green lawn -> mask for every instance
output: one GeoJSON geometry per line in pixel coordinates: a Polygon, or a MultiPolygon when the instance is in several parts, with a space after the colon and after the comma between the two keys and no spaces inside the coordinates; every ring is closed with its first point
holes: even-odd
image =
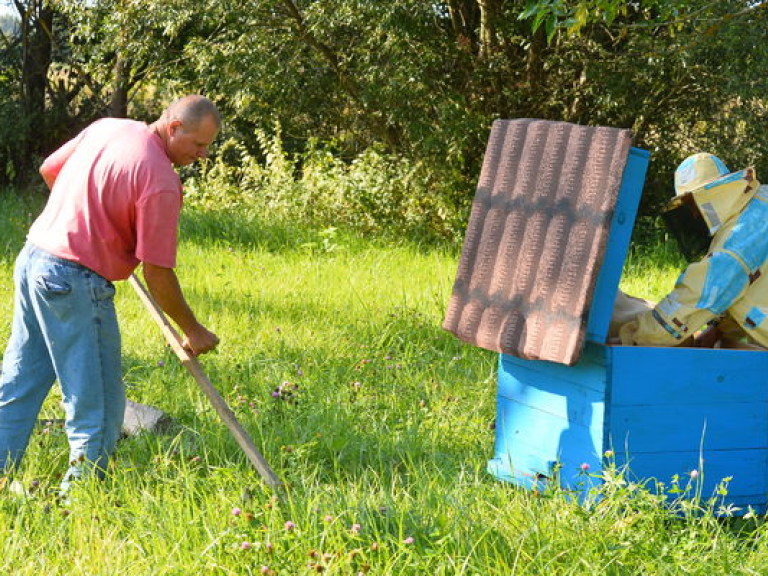
{"type": "MultiPolygon", "coordinates": [[[[120,285],[117,304],[124,336],[124,371],[130,399],[160,407],[175,418],[178,425],[169,435],[132,438],[121,443],[108,481],[82,484],[70,504],[60,505],[51,495],[66,464],[66,440],[57,427],[40,428],[33,438],[20,478],[35,496],[26,499],[0,492],[0,574],[26,575],[332,574],[336,575],[723,574],[764,574],[768,565],[766,530],[761,519],[718,520],[707,510],[686,516],[669,513],[657,496],[616,476],[608,479],[601,504],[581,507],[556,490],[533,494],[500,482],[484,471],[494,440],[496,354],[463,345],[440,327],[456,269],[457,253],[400,242],[397,246],[332,230],[310,231],[228,215],[195,213],[185,215],[178,272],[194,310],[223,339],[218,351],[201,358],[206,371],[288,489],[279,497],[265,487],[195,384],[163,342],[161,334],[126,283],[120,285]]],[[[12,262],[35,207],[0,195],[0,346],[9,334],[12,262]]],[[[623,286],[637,295],[657,297],[673,282],[677,263],[671,256],[631,256],[623,286]],[[661,269],[653,285],[642,279],[661,269]]],[[[45,417],[61,417],[55,393],[45,406],[45,417]]]]}

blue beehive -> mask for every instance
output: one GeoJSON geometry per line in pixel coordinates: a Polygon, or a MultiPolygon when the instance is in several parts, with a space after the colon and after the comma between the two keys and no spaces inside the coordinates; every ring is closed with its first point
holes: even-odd
{"type": "MultiPolygon", "coordinates": [[[[606,344],[611,315],[649,160],[646,152],[632,147],[628,152],[610,221],[605,250],[598,253],[594,284],[586,307],[585,338],[573,363],[530,358],[528,354],[501,352],[499,360],[495,453],[487,468],[497,477],[529,488],[543,478],[558,477],[563,488],[580,489],[597,480],[606,462],[606,453],[613,453],[612,464],[625,468],[628,475],[636,479],[656,480],[668,484],[678,474],[684,485],[692,470],[697,472],[695,483],[701,496],[711,496],[722,481],[729,480],[724,504],[765,510],[768,496],[768,389],[763,382],[768,369],[768,353],[749,350],[625,347],[606,344]]],[[[465,279],[457,290],[475,294],[465,279]]],[[[446,327],[470,342],[459,331],[446,320],[446,327]]],[[[486,302],[496,302],[493,294],[486,302]]]]}

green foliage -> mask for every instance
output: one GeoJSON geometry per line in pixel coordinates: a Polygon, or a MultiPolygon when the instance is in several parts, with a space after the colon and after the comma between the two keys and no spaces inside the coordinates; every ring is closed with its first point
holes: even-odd
{"type": "Polygon", "coordinates": [[[18,171],[21,161],[15,143],[19,137],[24,135],[28,129],[22,113],[20,103],[13,97],[3,98],[2,93],[7,92],[0,78],[0,116],[8,121],[0,122],[0,185],[5,186],[17,180],[18,171]]]}
{"type": "Polygon", "coordinates": [[[16,180],[18,170],[22,163],[18,143],[20,138],[24,138],[28,131],[28,124],[23,113],[23,104],[19,94],[21,77],[20,62],[20,48],[9,43],[13,35],[9,35],[5,41],[9,42],[4,50],[0,50],[0,117],[4,119],[0,126],[0,186],[6,186],[16,180]]]}
{"type": "Polygon", "coordinates": [[[51,88],[54,104],[64,108],[81,125],[103,115],[126,116],[129,102],[133,102],[133,116],[143,119],[152,119],[162,108],[163,102],[157,103],[155,99],[168,100],[164,93],[158,93],[158,84],[170,83],[169,72],[178,72],[178,62],[185,57],[183,48],[200,36],[208,37],[220,24],[226,8],[216,1],[202,7],[189,2],[176,0],[162,3],[144,1],[100,0],[86,4],[76,0],[66,0],[56,4],[58,19],[61,24],[56,54],[55,73],[56,82],[52,82],[51,88]]]}
{"type": "Polygon", "coordinates": [[[369,147],[403,156],[422,168],[429,182],[442,181],[437,209],[464,210],[473,192],[489,128],[494,118],[531,117],[632,128],[636,145],[651,150],[652,157],[642,214],[655,214],[669,196],[671,173],[685,155],[704,149],[720,152],[733,165],[753,163],[763,172],[768,142],[759,128],[765,115],[766,15],[765,5],[738,0],[716,3],[696,1],[632,3],[619,0],[508,2],[461,0],[435,4],[413,1],[388,3],[330,0],[303,2],[276,0],[247,4],[245,24],[229,21],[220,29],[216,44],[198,37],[185,52],[198,75],[188,87],[203,85],[222,105],[230,126],[230,135],[252,151],[259,148],[252,135],[270,130],[276,120],[283,128],[285,150],[301,155],[316,141],[332,144],[342,158],[356,158],[369,147]]]}
{"type": "MultiPolygon", "coordinates": [[[[24,117],[18,53],[13,61],[16,69],[0,75],[3,112],[14,120],[0,137],[1,171],[13,172],[25,157],[16,138],[45,142],[47,148],[65,139],[95,116],[124,113],[151,120],[171,98],[185,92],[204,92],[219,104],[225,116],[225,140],[230,139],[252,158],[265,153],[262,135],[281,125],[280,145],[297,173],[285,184],[300,197],[306,190],[295,190],[307,161],[320,150],[330,150],[340,164],[321,173],[348,169],[365,156],[364,167],[385,157],[386,170],[404,180],[386,189],[356,168],[350,176],[371,190],[371,198],[357,192],[358,205],[371,207],[370,228],[395,220],[382,200],[391,196],[402,223],[429,220],[428,230],[455,230],[452,221],[465,215],[480,168],[488,132],[493,119],[528,117],[631,128],[637,145],[653,152],[641,214],[654,215],[669,196],[672,170],[688,154],[705,149],[719,154],[733,167],[754,164],[760,174],[767,170],[768,139],[761,128],[766,116],[768,49],[767,2],[690,0],[629,2],[625,0],[478,0],[371,2],[344,0],[149,1],[103,0],[48,3],[56,11],[46,126],[24,117]],[[418,193],[419,197],[407,203],[399,197],[418,193]],[[420,214],[425,210],[436,211],[429,219],[420,214]]],[[[2,50],[7,58],[23,47],[17,43],[2,50]]],[[[353,193],[341,191],[348,204],[353,193]]]]}
{"type": "Polygon", "coordinates": [[[283,147],[279,125],[271,135],[260,131],[257,135],[262,151],[258,159],[237,141],[230,139],[221,144],[214,159],[187,182],[185,194],[188,204],[220,210],[235,210],[285,222],[304,223],[317,228],[339,227],[391,237],[406,236],[425,240],[443,238],[460,239],[467,214],[446,204],[438,183],[431,181],[429,170],[400,156],[372,147],[347,162],[313,139],[303,153],[290,155],[283,147]]]}

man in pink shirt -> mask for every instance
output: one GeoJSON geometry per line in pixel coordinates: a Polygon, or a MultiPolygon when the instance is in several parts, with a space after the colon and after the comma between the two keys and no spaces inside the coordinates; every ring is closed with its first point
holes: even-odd
{"type": "Polygon", "coordinates": [[[70,467],[61,486],[66,490],[72,480],[91,470],[101,477],[119,436],[126,402],[121,373],[120,335],[114,307],[114,281],[126,279],[141,262],[146,284],[157,302],[184,333],[183,346],[195,356],[215,349],[219,338],[198,321],[185,299],[175,273],[178,222],[182,203],[182,184],[173,166],[184,166],[205,157],[222,124],[216,106],[205,97],[194,95],[175,100],[152,125],[132,120],[107,118],[95,122],[44,160],[39,172],[52,192],[43,211],[32,226],[14,269],[15,296],[13,324],[0,376],[0,471],[10,471],[20,464],[40,408],[55,380],[60,382],[66,415],[66,429],[70,447],[70,467]]]}

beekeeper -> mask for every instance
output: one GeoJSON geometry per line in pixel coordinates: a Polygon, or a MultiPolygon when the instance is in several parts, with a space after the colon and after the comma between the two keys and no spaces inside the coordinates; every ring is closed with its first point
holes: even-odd
{"type": "Polygon", "coordinates": [[[677,236],[685,253],[687,247],[695,251],[697,228],[701,231],[704,256],[690,264],[678,279],[673,290],[653,308],[621,326],[618,334],[623,345],[674,346],[691,344],[693,336],[708,326],[716,325],[722,347],[733,347],[755,344],[768,348],[768,225],[768,186],[760,186],[753,167],[731,173],[719,158],[709,153],[699,153],[684,159],[675,172],[675,196],[667,208],[667,223],[678,222],[677,236]]]}

